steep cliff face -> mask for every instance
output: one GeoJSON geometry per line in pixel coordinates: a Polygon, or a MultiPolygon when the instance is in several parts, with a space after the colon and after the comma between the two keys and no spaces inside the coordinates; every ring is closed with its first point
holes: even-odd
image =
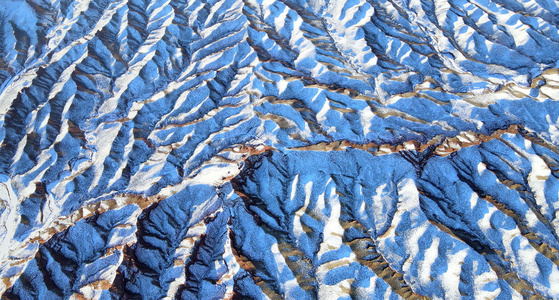
{"type": "Polygon", "coordinates": [[[0,2],[0,295],[6,299],[173,299],[358,299],[559,298],[559,68],[559,8],[556,1],[472,0],[349,0],[345,1],[253,0],[8,0],[0,2]]]}

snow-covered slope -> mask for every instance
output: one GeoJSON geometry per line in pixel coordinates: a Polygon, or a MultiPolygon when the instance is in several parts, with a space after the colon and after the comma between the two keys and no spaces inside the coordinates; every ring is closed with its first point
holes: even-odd
{"type": "Polygon", "coordinates": [[[7,299],[225,299],[460,299],[559,298],[559,50],[559,5],[553,0],[385,0],[261,0],[5,0],[0,2],[0,294],[7,299]]]}

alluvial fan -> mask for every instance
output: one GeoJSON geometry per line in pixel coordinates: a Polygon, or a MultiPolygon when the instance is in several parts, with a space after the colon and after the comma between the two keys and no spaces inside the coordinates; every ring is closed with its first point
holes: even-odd
{"type": "Polygon", "coordinates": [[[7,299],[559,299],[559,105],[559,2],[547,0],[1,0],[0,11],[0,296],[7,299]]]}

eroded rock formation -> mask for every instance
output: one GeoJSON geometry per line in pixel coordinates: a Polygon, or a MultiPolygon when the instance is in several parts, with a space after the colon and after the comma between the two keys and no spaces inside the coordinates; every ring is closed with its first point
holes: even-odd
{"type": "Polygon", "coordinates": [[[0,293],[4,299],[360,299],[559,298],[559,106],[559,9],[556,1],[544,0],[385,0],[310,1],[282,0],[4,0],[0,5],[0,293]]]}

